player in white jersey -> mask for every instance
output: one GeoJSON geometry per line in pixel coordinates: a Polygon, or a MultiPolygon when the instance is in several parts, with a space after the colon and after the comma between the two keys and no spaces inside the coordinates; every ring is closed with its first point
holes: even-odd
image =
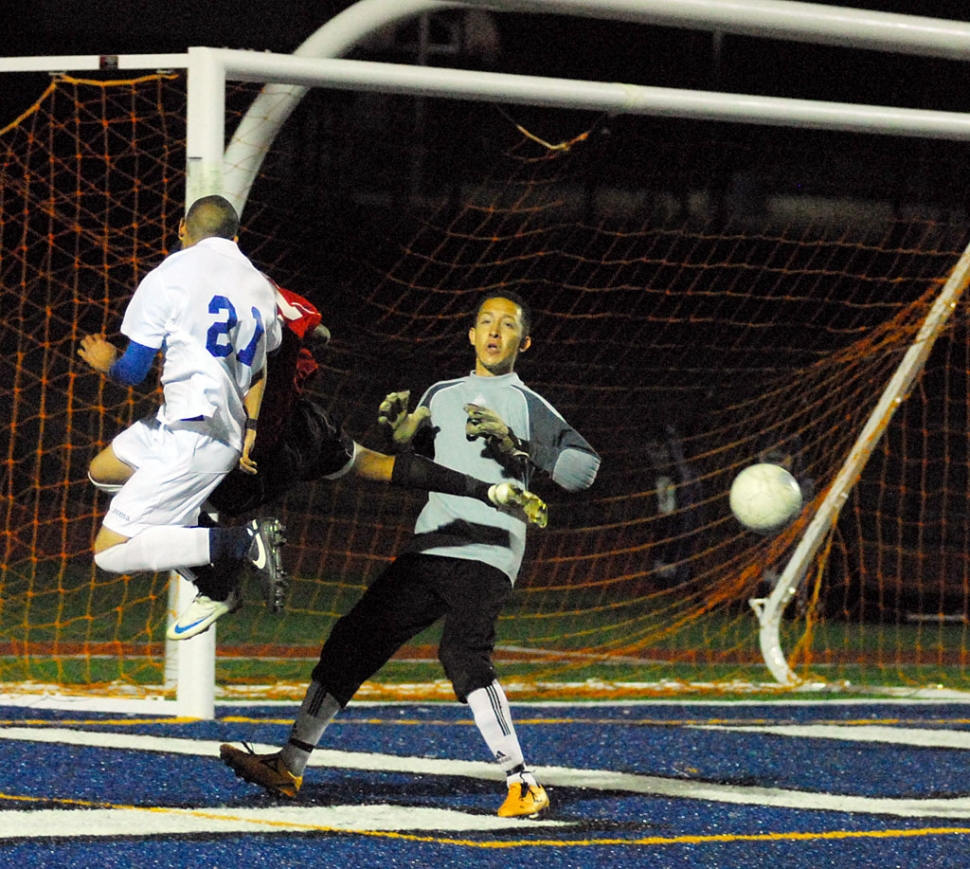
{"type": "Polygon", "coordinates": [[[163,352],[163,403],[154,416],[134,423],[92,460],[88,474],[98,487],[117,490],[93,545],[96,564],[109,572],[160,571],[219,562],[251,563],[266,586],[269,601],[278,598],[278,586],[286,582],[279,554],[285,530],[276,519],[265,519],[234,528],[196,528],[201,504],[236,464],[249,473],[258,473],[251,456],[265,381],[267,353],[281,344],[274,289],[235,244],[239,223],[234,207],[220,195],[197,199],[179,225],[181,248],[143,278],[128,305],[120,331],[130,340],[123,355],[101,335],[84,336],[78,354],[93,368],[123,386],[142,382],[159,352],[163,352]]]}
{"type": "MultiPolygon", "coordinates": [[[[506,774],[507,795],[498,812],[499,816],[533,816],[548,807],[548,796],[526,764],[513,724],[509,705],[492,662],[497,619],[511,592],[522,560],[526,522],[490,508],[484,503],[446,491],[432,492],[418,520],[412,542],[366,590],[352,609],[337,621],[325,643],[286,745],[277,754],[248,754],[228,744],[220,747],[221,759],[241,777],[277,795],[296,797],[308,759],[332,719],[405,642],[441,619],[444,623],[438,656],[459,700],[468,704],[487,746],[506,774]]],[[[408,393],[392,393],[381,406],[381,421],[392,429],[395,444],[429,454],[436,461],[490,483],[510,482],[525,488],[534,470],[544,471],[562,488],[577,492],[593,484],[601,458],[547,401],[525,385],[513,371],[517,356],[531,345],[528,305],[515,294],[500,290],[483,298],[468,336],[475,350],[475,371],[464,377],[438,383],[427,390],[414,413],[408,413],[408,393]]]]}

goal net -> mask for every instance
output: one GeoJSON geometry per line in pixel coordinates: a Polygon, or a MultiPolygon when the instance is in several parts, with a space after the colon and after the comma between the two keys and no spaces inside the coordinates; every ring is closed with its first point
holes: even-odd
{"type": "MultiPolygon", "coordinates": [[[[550,528],[533,534],[513,600],[501,621],[497,663],[512,697],[637,696],[686,691],[773,690],[749,599],[767,599],[956,265],[970,235],[962,199],[933,180],[965,172],[946,144],[802,131],[780,144],[758,128],[435,100],[312,90],[273,144],[247,202],[241,244],[262,269],[318,305],[334,335],[315,388],[358,442],[383,450],[375,410],[387,391],[425,386],[469,369],[468,315],[482,289],[513,287],[536,307],[535,345],[519,364],[522,378],[550,400],[604,457],[600,477],[589,492],[571,495],[540,479],[534,487],[550,503],[550,528]],[[801,484],[807,506],[791,527],[766,538],[742,530],[729,511],[727,493],[734,475],[759,459],[787,465],[801,484]],[[906,164],[906,180],[877,171],[891,153],[906,164]]],[[[58,77],[23,116],[0,129],[4,173],[0,196],[2,306],[0,391],[4,541],[0,597],[0,683],[119,695],[166,688],[167,575],[109,576],[93,566],[90,547],[107,503],[87,482],[87,462],[122,428],[157,404],[155,383],[126,391],[91,373],[75,354],[81,335],[99,331],[115,338],[127,300],[139,278],[173,248],[185,198],[185,78],[161,74],[125,81],[58,77]]],[[[965,303],[960,300],[935,340],[929,359],[825,533],[783,615],[779,637],[797,679],[837,686],[965,688],[968,647],[968,343],[965,303]]],[[[253,588],[244,610],[219,622],[216,673],[221,696],[298,697],[330,626],[407,541],[421,495],[345,479],[304,485],[272,508],[290,529],[285,556],[292,583],[284,616],[268,615],[253,588]]],[[[419,637],[364,689],[364,697],[451,697],[435,660],[433,631],[419,637]]],[[[229,92],[228,131],[253,99],[252,87],[229,92]]]]}

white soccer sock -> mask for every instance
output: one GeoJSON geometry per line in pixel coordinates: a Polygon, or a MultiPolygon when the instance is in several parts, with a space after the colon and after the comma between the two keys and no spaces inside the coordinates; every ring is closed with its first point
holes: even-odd
{"type": "Polygon", "coordinates": [[[281,758],[288,769],[295,775],[299,776],[303,774],[311,754],[329,724],[341,709],[339,702],[319,683],[314,681],[308,688],[293,726],[287,743],[281,751],[281,758]]]}
{"type": "Polygon", "coordinates": [[[95,563],[104,570],[114,573],[127,573],[137,571],[161,571],[206,564],[210,562],[209,533],[208,528],[159,526],[146,529],[124,543],[113,546],[94,556],[95,563]]]}
{"type": "Polygon", "coordinates": [[[505,693],[498,681],[493,681],[489,686],[471,692],[467,698],[467,702],[473,713],[475,721],[493,756],[507,774],[524,764],[523,754],[512,721],[511,711],[505,693]]]}

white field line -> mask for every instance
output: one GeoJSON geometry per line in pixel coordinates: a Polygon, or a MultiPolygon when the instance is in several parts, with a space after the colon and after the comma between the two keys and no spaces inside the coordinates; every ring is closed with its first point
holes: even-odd
{"type": "Polygon", "coordinates": [[[247,833],[251,834],[335,831],[366,832],[385,831],[484,832],[517,830],[522,832],[538,827],[570,827],[566,822],[519,819],[504,819],[494,815],[473,814],[446,809],[380,804],[337,806],[274,806],[262,808],[227,808],[183,809],[167,807],[136,807],[0,811],[0,840],[9,839],[91,836],[105,837],[126,836],[247,833]]]}
{"type": "MultiPolygon", "coordinates": [[[[546,786],[622,792],[667,798],[699,800],[741,805],[885,815],[919,818],[970,818],[970,797],[917,799],[876,798],[774,788],[719,784],[686,778],[674,779],[605,770],[589,770],[550,766],[537,769],[540,779],[546,786]]],[[[216,760],[219,742],[63,729],[5,727],[0,732],[1,739],[89,746],[111,749],[134,750],[207,757],[216,760]]],[[[319,749],[311,757],[310,766],[404,773],[416,775],[444,775],[501,781],[501,772],[493,763],[450,760],[319,749]]],[[[898,744],[911,745],[912,729],[892,728],[899,735],[898,744]]],[[[0,830],[10,828],[8,813],[0,812],[0,830]]],[[[278,747],[267,745],[253,745],[256,752],[276,751],[278,747]]],[[[944,738],[935,744],[942,749],[950,747],[944,738]]],[[[947,732],[929,729],[928,734],[939,735],[947,732]]],[[[409,822],[401,829],[412,829],[409,822]]],[[[850,730],[863,731],[868,728],[861,727],[850,730]]]]}
{"type": "MultiPolygon", "coordinates": [[[[580,683],[550,682],[532,683],[504,682],[503,686],[515,707],[573,707],[577,705],[608,703],[615,706],[657,706],[670,705],[698,707],[723,706],[770,706],[774,701],[786,706],[895,705],[970,704],[970,692],[938,688],[904,689],[888,687],[853,690],[840,697],[820,693],[832,688],[821,683],[806,684],[795,689],[780,690],[777,683],[734,683],[730,699],[690,697],[698,689],[719,687],[697,683],[658,683],[588,681],[580,683]],[[551,693],[571,694],[568,699],[553,701],[519,700],[517,694],[541,688],[551,693]],[[637,691],[668,695],[637,699],[621,696],[609,697],[611,691],[622,696],[622,692],[637,691]],[[744,694],[759,693],[769,694],[778,691],[778,700],[740,699],[744,694]],[[596,690],[597,698],[582,697],[583,690],[596,690]]],[[[167,692],[161,687],[116,684],[99,693],[66,692],[58,685],[38,683],[0,683],[0,706],[162,716],[178,717],[179,709],[173,690],[167,692]]],[[[354,706],[455,702],[450,682],[443,679],[436,682],[387,685],[365,683],[354,699],[354,706]],[[382,696],[391,690],[395,693],[394,700],[382,696]]],[[[304,682],[279,682],[274,685],[222,687],[216,702],[217,707],[261,705],[298,707],[306,687],[304,682]]]]}
{"type": "Polygon", "coordinates": [[[958,750],[970,750],[970,730],[955,730],[928,728],[906,728],[867,724],[858,726],[821,724],[797,725],[691,725],[694,729],[736,732],[759,733],[796,738],[823,739],[857,742],[889,744],[958,750]]]}

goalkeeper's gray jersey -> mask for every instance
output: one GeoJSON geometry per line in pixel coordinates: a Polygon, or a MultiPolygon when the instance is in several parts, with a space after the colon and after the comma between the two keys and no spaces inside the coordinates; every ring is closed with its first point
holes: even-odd
{"type": "MultiPolygon", "coordinates": [[[[429,408],[435,462],[488,482],[515,480],[528,487],[528,476],[515,476],[487,453],[484,439],[470,441],[465,437],[466,404],[473,403],[495,410],[517,436],[529,442],[529,454],[535,467],[548,473],[557,484],[570,491],[585,489],[594,482],[601,458],[546,400],[526,386],[515,373],[494,377],[482,377],[473,373],[463,378],[436,383],[426,391],[418,404],[429,408]]],[[[412,551],[482,561],[504,571],[514,584],[524,554],[526,523],[473,498],[431,492],[416,524],[412,551]]]]}

